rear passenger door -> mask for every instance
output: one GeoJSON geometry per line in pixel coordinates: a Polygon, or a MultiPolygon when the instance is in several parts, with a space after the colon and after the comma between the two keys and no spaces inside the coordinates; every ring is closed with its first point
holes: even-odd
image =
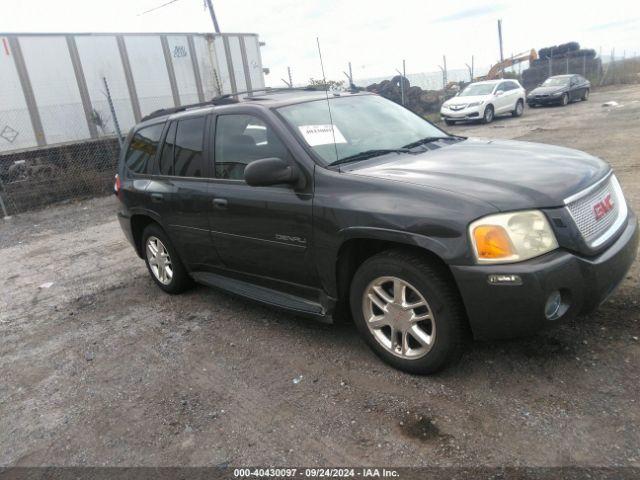
{"type": "Polygon", "coordinates": [[[226,268],[252,277],[253,281],[266,281],[287,282],[289,290],[293,283],[304,286],[314,286],[316,282],[315,270],[310,257],[310,249],[312,222],[312,183],[310,174],[305,186],[297,189],[288,185],[253,187],[244,182],[244,169],[252,161],[263,158],[278,157],[295,164],[295,160],[271,121],[266,116],[256,113],[241,113],[220,114],[216,118],[214,133],[214,182],[212,186],[214,208],[211,213],[210,219],[213,241],[226,268]]]}
{"type": "Polygon", "coordinates": [[[187,263],[189,269],[205,269],[219,265],[220,261],[209,234],[209,213],[212,207],[210,186],[211,166],[205,135],[210,119],[203,115],[178,118],[170,122],[165,136],[165,140],[154,170],[156,175],[149,189],[155,203],[161,205],[163,222],[182,259],[187,263]]]}

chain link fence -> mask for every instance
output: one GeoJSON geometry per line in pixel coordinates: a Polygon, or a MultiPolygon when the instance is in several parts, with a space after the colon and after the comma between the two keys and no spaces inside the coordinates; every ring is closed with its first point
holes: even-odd
{"type": "Polygon", "coordinates": [[[0,214],[10,215],[41,207],[57,202],[103,195],[111,191],[120,151],[119,140],[113,129],[113,120],[107,108],[106,112],[93,111],[90,120],[96,127],[98,138],[90,138],[87,118],[80,104],[51,105],[41,110],[41,119],[49,125],[57,125],[59,129],[49,128],[47,140],[53,144],[39,147],[11,148],[13,144],[20,145],[19,139],[23,132],[32,132],[31,124],[23,125],[30,120],[20,112],[0,111],[0,195],[5,211],[0,214]],[[56,142],[56,136],[67,140],[63,142],[56,142]]]}

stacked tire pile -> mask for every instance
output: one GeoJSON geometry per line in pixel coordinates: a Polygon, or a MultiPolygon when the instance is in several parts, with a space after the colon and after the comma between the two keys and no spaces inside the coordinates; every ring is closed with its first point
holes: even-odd
{"type": "Polygon", "coordinates": [[[568,74],[579,74],[591,79],[597,78],[601,75],[602,67],[601,60],[596,57],[596,51],[592,49],[581,49],[579,42],[570,42],[564,44],[543,48],[538,50],[538,59],[531,62],[530,68],[523,71],[522,76],[522,82],[524,87],[528,90],[533,89],[550,76],[568,74]]]}
{"type": "Polygon", "coordinates": [[[441,104],[445,99],[444,91],[424,90],[417,86],[411,86],[409,80],[405,77],[398,75],[389,80],[387,80],[367,86],[365,90],[378,94],[399,104],[402,104],[402,96],[404,90],[404,105],[418,115],[424,116],[432,113],[439,112],[441,104]]]}

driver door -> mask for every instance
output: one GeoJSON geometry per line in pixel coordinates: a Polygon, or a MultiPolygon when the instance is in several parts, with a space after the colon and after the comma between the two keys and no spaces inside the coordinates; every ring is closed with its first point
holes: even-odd
{"type": "Polygon", "coordinates": [[[501,82],[496,89],[496,94],[495,100],[496,108],[495,110],[496,114],[500,114],[504,113],[509,110],[510,104],[509,88],[506,82],[501,82]],[[500,90],[503,93],[500,95],[496,95],[500,90]]]}
{"type": "Polygon", "coordinates": [[[244,180],[244,169],[250,162],[263,158],[277,157],[295,163],[293,156],[280,139],[272,126],[265,118],[253,113],[231,113],[217,115],[214,120],[213,144],[214,158],[214,179],[211,184],[213,207],[210,214],[210,225],[213,242],[226,269],[255,277],[260,277],[313,287],[316,283],[310,255],[312,234],[312,181],[307,181],[306,186],[299,189],[286,185],[255,187],[247,185],[244,180]]]}

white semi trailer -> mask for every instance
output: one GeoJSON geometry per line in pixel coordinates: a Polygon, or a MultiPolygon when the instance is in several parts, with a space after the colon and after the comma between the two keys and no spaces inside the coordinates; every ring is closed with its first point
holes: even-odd
{"type": "Polygon", "coordinates": [[[115,127],[106,96],[105,79],[108,85],[119,125],[123,133],[146,115],[158,109],[205,101],[221,94],[264,88],[264,77],[259,40],[256,34],[235,33],[213,34],[189,33],[134,33],[0,34],[0,153],[96,140],[115,135],[115,127]]]}

